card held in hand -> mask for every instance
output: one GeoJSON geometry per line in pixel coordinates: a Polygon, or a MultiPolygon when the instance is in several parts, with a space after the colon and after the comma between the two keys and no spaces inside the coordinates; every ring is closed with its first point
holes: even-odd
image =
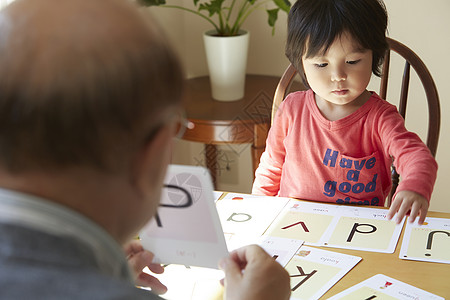
{"type": "Polygon", "coordinates": [[[206,168],[197,166],[170,165],[165,178],[159,207],[156,215],[141,231],[139,236],[145,249],[155,254],[154,262],[164,264],[177,264],[213,268],[218,268],[219,259],[228,255],[227,247],[214,200],[213,187],[210,175],[206,168]]]}

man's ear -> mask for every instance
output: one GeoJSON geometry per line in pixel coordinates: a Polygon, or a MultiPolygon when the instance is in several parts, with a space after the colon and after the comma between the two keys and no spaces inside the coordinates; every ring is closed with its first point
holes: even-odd
{"type": "Polygon", "coordinates": [[[152,140],[148,141],[142,148],[134,160],[133,165],[133,180],[140,193],[144,196],[151,196],[151,194],[159,194],[161,190],[167,167],[170,162],[172,154],[173,138],[173,133],[174,129],[172,124],[168,124],[161,128],[157,133],[152,140]]]}

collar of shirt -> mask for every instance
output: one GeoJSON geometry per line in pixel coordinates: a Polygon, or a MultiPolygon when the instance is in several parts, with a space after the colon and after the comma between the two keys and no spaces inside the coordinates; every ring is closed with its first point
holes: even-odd
{"type": "Polygon", "coordinates": [[[113,238],[102,228],[89,219],[78,213],[68,208],[35,196],[14,191],[0,188],[0,222],[24,226],[51,234],[61,236],[69,236],[80,241],[90,247],[95,256],[98,266],[102,271],[115,277],[132,283],[133,281],[123,250],[113,238]]]}

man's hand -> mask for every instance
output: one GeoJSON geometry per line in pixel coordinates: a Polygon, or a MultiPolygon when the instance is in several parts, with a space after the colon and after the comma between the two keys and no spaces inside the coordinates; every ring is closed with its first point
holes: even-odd
{"type": "Polygon", "coordinates": [[[225,273],[225,292],[224,299],[231,300],[270,300],[275,299],[280,300],[289,299],[291,291],[290,288],[290,279],[287,271],[260,247],[255,245],[250,245],[231,252],[229,257],[223,259],[219,262],[219,266],[225,273]]]}
{"type": "Polygon", "coordinates": [[[413,223],[417,216],[419,216],[418,224],[423,224],[428,210],[429,204],[427,200],[421,195],[417,193],[410,191],[401,191],[397,193],[395,198],[392,203],[387,215],[388,220],[391,220],[394,216],[396,212],[397,214],[395,221],[398,225],[405,215],[409,214],[409,222],[413,223]]]}
{"type": "Polygon", "coordinates": [[[128,263],[130,268],[133,272],[135,279],[135,284],[140,286],[149,287],[156,294],[163,294],[167,291],[167,287],[163,284],[156,278],[142,271],[147,266],[150,270],[152,272],[156,274],[160,274],[164,272],[164,269],[161,265],[152,263],[154,257],[153,253],[150,252],[144,249],[139,240],[134,240],[124,246],[125,255],[127,256],[128,263]]]}

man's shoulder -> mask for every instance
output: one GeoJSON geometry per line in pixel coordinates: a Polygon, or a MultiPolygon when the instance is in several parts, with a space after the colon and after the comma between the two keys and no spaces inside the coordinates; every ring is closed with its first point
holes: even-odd
{"type": "Polygon", "coordinates": [[[137,288],[129,282],[118,278],[102,271],[98,268],[92,255],[88,250],[72,239],[63,239],[41,232],[20,226],[8,224],[0,224],[0,286],[0,299],[162,299],[148,291],[137,288]]]}
{"type": "Polygon", "coordinates": [[[0,294],[2,299],[38,299],[36,300],[61,299],[71,300],[80,299],[94,299],[98,300],[107,299],[135,299],[160,300],[161,298],[149,291],[137,288],[128,283],[104,276],[100,274],[81,272],[74,274],[69,270],[58,272],[47,272],[43,270],[36,272],[36,270],[22,270],[19,272],[6,268],[2,270],[0,284],[0,294]],[[12,276],[7,280],[2,279],[6,276],[12,276]],[[8,270],[8,274],[3,273],[8,270]]]}
{"type": "Polygon", "coordinates": [[[39,300],[56,299],[65,299],[69,300],[82,299],[138,299],[156,300],[161,298],[149,291],[137,288],[128,282],[103,273],[96,268],[90,268],[86,266],[67,266],[49,261],[46,265],[26,264],[26,258],[21,262],[12,262],[0,257],[0,261],[2,265],[0,272],[0,298],[5,299],[35,299],[39,300]]]}

